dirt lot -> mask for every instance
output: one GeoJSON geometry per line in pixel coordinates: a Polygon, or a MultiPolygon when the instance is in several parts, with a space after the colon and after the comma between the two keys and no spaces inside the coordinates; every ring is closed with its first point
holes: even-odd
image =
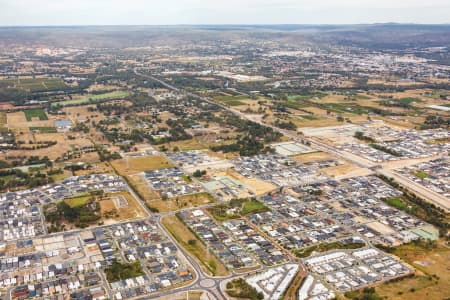
{"type": "Polygon", "coordinates": [[[127,175],[131,175],[150,170],[154,170],[174,167],[167,159],[162,156],[151,156],[139,157],[124,159],[116,160],[111,163],[118,173],[124,176],[127,175]]]}
{"type": "MultiPolygon", "coordinates": [[[[148,216],[147,212],[146,212],[133,196],[127,191],[120,192],[105,195],[105,200],[100,201],[100,210],[103,217],[106,214],[114,212],[114,215],[111,219],[115,221],[132,220],[130,219],[140,218],[148,216]],[[128,205],[121,207],[117,207],[113,199],[117,197],[124,197],[128,204],[128,205]]],[[[106,218],[104,218],[106,224],[109,220],[106,218]]]]}
{"type": "Polygon", "coordinates": [[[313,152],[315,153],[310,153],[302,154],[290,157],[294,160],[301,163],[306,163],[310,162],[326,160],[330,159],[334,159],[334,157],[327,153],[323,152],[313,152]]]}
{"type": "Polygon", "coordinates": [[[364,176],[368,175],[372,173],[372,171],[368,169],[359,167],[358,166],[351,163],[346,162],[342,165],[337,166],[321,169],[321,171],[322,171],[329,176],[339,179],[355,177],[360,176],[364,176]]]}
{"type": "Polygon", "coordinates": [[[206,204],[217,202],[212,196],[207,193],[199,193],[197,194],[187,195],[173,198],[165,200],[159,199],[160,200],[148,201],[147,203],[149,207],[158,211],[159,212],[164,212],[173,211],[184,208],[188,208],[206,204]]]}
{"type": "Polygon", "coordinates": [[[274,185],[268,182],[263,181],[255,178],[247,178],[243,176],[237,172],[233,170],[230,169],[225,172],[226,176],[229,176],[241,182],[249,189],[255,193],[255,195],[262,195],[268,192],[275,190],[277,187],[274,185]]]}

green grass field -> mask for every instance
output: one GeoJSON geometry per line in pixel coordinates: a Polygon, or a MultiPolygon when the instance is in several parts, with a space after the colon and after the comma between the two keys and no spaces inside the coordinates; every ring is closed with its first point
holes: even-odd
{"type": "Polygon", "coordinates": [[[66,106],[80,105],[99,102],[106,100],[112,100],[121,99],[126,97],[130,95],[128,91],[112,91],[114,92],[110,92],[102,94],[95,95],[91,94],[87,95],[71,100],[56,102],[52,103],[52,107],[61,106],[63,107],[66,106]]]}
{"type": "Polygon", "coordinates": [[[427,173],[423,171],[419,171],[421,170],[414,172],[413,171],[413,175],[421,179],[424,179],[429,177],[431,176],[427,173]]]}
{"type": "Polygon", "coordinates": [[[57,132],[56,128],[52,127],[29,127],[30,132],[31,131],[34,131],[42,133],[55,133],[57,132]]]}
{"type": "Polygon", "coordinates": [[[409,203],[405,200],[402,198],[398,197],[395,197],[391,198],[385,199],[385,202],[389,205],[403,211],[405,211],[412,214],[416,212],[417,208],[416,206],[409,203]]]}
{"type": "Polygon", "coordinates": [[[86,204],[90,197],[89,195],[83,195],[75,197],[71,198],[68,198],[64,200],[71,208],[82,206],[86,204]]]}
{"type": "Polygon", "coordinates": [[[392,206],[401,210],[403,210],[407,209],[408,205],[408,204],[403,201],[402,200],[402,199],[396,197],[394,198],[390,198],[386,200],[386,203],[392,206]]]}
{"type": "Polygon", "coordinates": [[[44,120],[48,120],[48,118],[44,110],[42,109],[31,109],[27,110],[24,110],[24,113],[27,121],[32,121],[33,118],[40,118],[38,119],[42,121],[44,120]]]}
{"type": "Polygon", "coordinates": [[[245,103],[239,100],[249,99],[245,96],[221,96],[219,97],[218,97],[213,98],[217,101],[221,102],[230,106],[234,106],[245,105],[245,103]]]}
{"type": "Polygon", "coordinates": [[[66,87],[66,85],[61,78],[30,78],[22,79],[18,78],[16,79],[10,79],[0,80],[0,87],[14,88],[25,91],[31,91],[31,92],[35,91],[56,90],[66,87]]]}
{"type": "Polygon", "coordinates": [[[268,210],[267,206],[266,206],[262,203],[256,200],[248,200],[243,203],[241,213],[244,215],[252,214],[254,213],[266,211],[268,210]]]}

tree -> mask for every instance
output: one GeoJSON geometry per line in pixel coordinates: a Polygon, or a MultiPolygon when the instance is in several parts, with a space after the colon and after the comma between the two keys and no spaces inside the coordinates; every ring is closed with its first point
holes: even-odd
{"type": "Polygon", "coordinates": [[[204,170],[196,170],[193,174],[194,177],[199,178],[205,175],[206,175],[206,171],[204,170]]]}

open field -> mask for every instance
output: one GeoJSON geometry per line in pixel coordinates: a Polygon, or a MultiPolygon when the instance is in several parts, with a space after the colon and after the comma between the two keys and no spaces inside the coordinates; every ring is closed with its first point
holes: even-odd
{"type": "Polygon", "coordinates": [[[213,254],[208,251],[204,245],[175,215],[170,215],[162,218],[162,223],[166,229],[167,229],[183,248],[187,250],[191,255],[197,259],[204,270],[207,273],[214,276],[227,276],[229,273],[226,268],[213,254]]]}
{"type": "Polygon", "coordinates": [[[320,169],[327,175],[339,179],[355,177],[360,176],[366,176],[374,172],[369,169],[363,168],[357,166],[357,165],[347,162],[346,162],[342,165],[332,167],[320,169]]]}
{"type": "Polygon", "coordinates": [[[100,200],[100,210],[106,224],[105,214],[114,214],[113,220],[117,221],[132,220],[130,219],[140,218],[148,216],[147,212],[144,209],[132,195],[127,191],[120,191],[122,192],[110,193],[104,196],[105,200],[100,200]],[[119,200],[114,200],[121,197],[127,202],[127,205],[118,207],[116,203],[119,200]]]}
{"type": "Polygon", "coordinates": [[[81,159],[74,160],[74,162],[79,161],[89,163],[93,163],[93,167],[89,169],[83,170],[78,170],[74,172],[74,175],[78,176],[98,173],[113,174],[114,172],[110,165],[104,162],[98,162],[99,160],[98,153],[96,152],[91,152],[83,155],[81,159]]]}
{"type": "Polygon", "coordinates": [[[159,193],[152,189],[151,189],[149,185],[141,175],[136,174],[134,175],[127,175],[126,177],[128,182],[134,189],[138,194],[143,201],[158,200],[160,197],[159,193]]]}
{"type": "MultiPolygon", "coordinates": [[[[83,135],[75,134],[73,135],[77,138],[73,140],[69,140],[67,136],[63,133],[54,133],[42,132],[37,134],[27,131],[29,130],[21,129],[22,134],[16,132],[16,140],[25,142],[26,146],[32,145],[34,144],[27,144],[31,141],[36,144],[40,142],[56,141],[56,144],[46,148],[42,148],[33,150],[10,150],[8,154],[16,156],[23,156],[27,157],[32,156],[47,156],[51,159],[54,160],[60,157],[67,152],[77,147],[87,146],[91,146],[92,142],[83,135]]],[[[5,154],[0,154],[0,158],[5,154]]]]}
{"type": "Polygon", "coordinates": [[[88,200],[89,200],[90,196],[91,195],[81,195],[76,197],[70,198],[68,198],[64,200],[71,208],[73,208],[85,205],[88,200]]]}
{"type": "Polygon", "coordinates": [[[4,127],[7,123],[7,114],[4,112],[0,112],[0,127],[4,127]]]}
{"type": "Polygon", "coordinates": [[[17,112],[7,113],[7,124],[10,129],[15,128],[28,127],[27,124],[27,120],[23,111],[21,111],[17,112]]]}
{"type": "Polygon", "coordinates": [[[54,90],[58,90],[67,86],[61,78],[17,78],[15,79],[8,79],[0,80],[0,87],[5,87],[14,88],[25,91],[30,91],[32,92],[37,91],[54,90]]]}
{"type": "Polygon", "coordinates": [[[28,110],[24,110],[25,116],[25,117],[27,120],[28,121],[32,121],[37,119],[42,121],[47,120],[49,119],[43,109],[29,109],[28,110]]]}
{"type": "Polygon", "coordinates": [[[58,182],[63,180],[70,176],[71,175],[69,171],[64,170],[63,173],[59,174],[55,174],[51,175],[51,179],[52,178],[54,182],[58,182]]]}
{"type": "Polygon", "coordinates": [[[54,122],[48,119],[48,117],[43,110],[39,109],[40,110],[32,110],[34,111],[29,110],[7,113],[7,124],[8,128],[13,130],[16,129],[20,129],[21,132],[27,132],[29,127],[54,127],[54,122]],[[28,112],[28,116],[27,116],[26,112],[28,112]]]}
{"type": "Polygon", "coordinates": [[[158,146],[164,146],[168,148],[168,149],[172,149],[176,147],[178,147],[181,151],[200,150],[204,149],[208,149],[209,147],[208,143],[204,143],[200,141],[196,138],[194,136],[194,138],[187,140],[166,143],[158,146]]]}
{"type": "Polygon", "coordinates": [[[294,160],[301,163],[305,163],[324,160],[333,159],[334,157],[327,153],[323,152],[316,152],[312,153],[301,154],[291,157],[294,160]]]}
{"type": "Polygon", "coordinates": [[[63,106],[79,105],[92,103],[99,102],[106,100],[111,100],[124,98],[130,95],[128,91],[112,91],[114,92],[110,92],[96,95],[92,94],[77,97],[77,98],[71,100],[55,102],[52,103],[52,106],[57,107],[55,106],[60,106],[65,107],[63,106]]]}
{"type": "Polygon", "coordinates": [[[65,107],[61,110],[64,112],[68,115],[71,120],[75,123],[79,121],[85,120],[89,118],[92,121],[98,122],[104,119],[106,119],[105,118],[104,114],[98,111],[93,112],[88,110],[95,107],[95,105],[93,104],[90,105],[72,106],[65,107]]]}
{"type": "Polygon", "coordinates": [[[291,117],[290,120],[298,127],[301,132],[301,127],[319,127],[334,126],[339,125],[344,123],[336,121],[336,118],[328,117],[317,117],[316,115],[316,119],[312,120],[308,120],[303,118],[304,117],[291,117]]]}
{"type": "Polygon", "coordinates": [[[158,156],[150,156],[130,158],[123,159],[112,161],[111,163],[118,173],[123,176],[127,175],[131,175],[145,171],[154,170],[174,167],[167,159],[162,156],[156,155],[158,156]]]}
{"type": "Polygon", "coordinates": [[[248,98],[249,97],[243,96],[220,96],[214,98],[215,100],[223,103],[230,106],[239,106],[244,105],[246,104],[242,101],[240,100],[244,100],[248,98]]]}
{"type": "Polygon", "coordinates": [[[381,285],[377,288],[377,292],[380,296],[395,300],[406,299],[410,300],[433,299],[447,299],[450,294],[450,274],[448,271],[450,267],[450,249],[445,245],[443,241],[439,241],[436,247],[424,247],[419,245],[407,244],[397,247],[393,253],[406,262],[414,266],[417,270],[414,277],[410,277],[397,281],[381,285]]]}
{"type": "Polygon", "coordinates": [[[210,194],[206,193],[197,193],[199,194],[194,194],[181,196],[165,200],[161,199],[146,202],[150,209],[160,212],[164,212],[173,211],[180,209],[194,207],[207,204],[217,202],[210,194]]]}
{"type": "Polygon", "coordinates": [[[256,178],[248,178],[244,176],[233,170],[230,169],[225,172],[226,176],[229,176],[241,182],[249,189],[254,192],[255,195],[262,195],[268,192],[275,190],[277,187],[274,185],[268,182],[266,182],[256,178]]]}

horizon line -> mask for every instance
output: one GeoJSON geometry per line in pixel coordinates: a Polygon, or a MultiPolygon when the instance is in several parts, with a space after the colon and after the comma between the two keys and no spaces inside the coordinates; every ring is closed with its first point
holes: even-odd
{"type": "Polygon", "coordinates": [[[185,26],[183,27],[210,26],[357,26],[380,25],[420,25],[429,26],[450,25],[450,23],[426,23],[404,22],[372,22],[370,23],[203,23],[181,24],[74,24],[70,25],[66,24],[40,25],[0,25],[0,28],[16,28],[57,27],[178,27],[185,26]]]}

